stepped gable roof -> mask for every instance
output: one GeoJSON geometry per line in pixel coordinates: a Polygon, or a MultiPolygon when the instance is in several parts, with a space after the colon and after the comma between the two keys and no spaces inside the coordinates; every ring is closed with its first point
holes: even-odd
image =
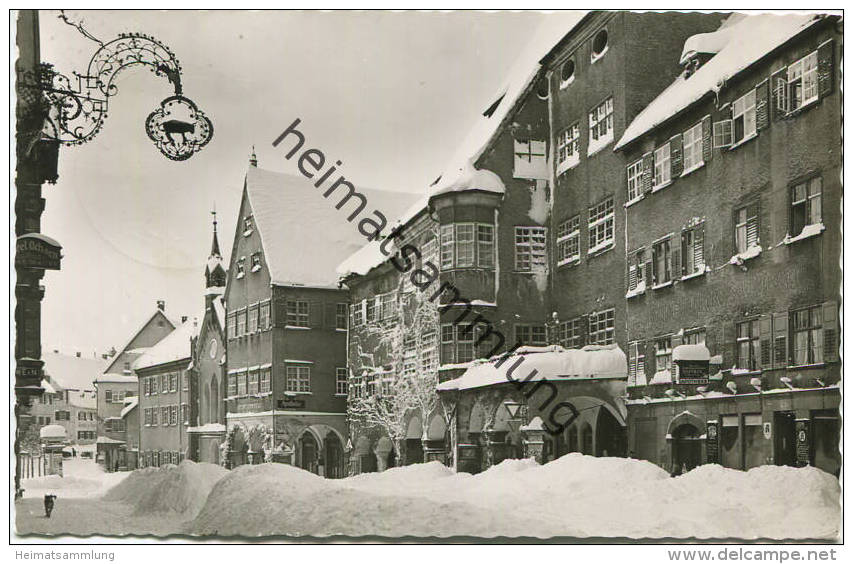
{"type": "Polygon", "coordinates": [[[708,52],[716,54],[687,78],[682,74],[635,117],[613,149],[618,150],[660,125],[712,92],[717,92],[731,79],[824,17],[812,14],[793,14],[785,15],[765,14],[746,16],[735,14],[725,21],[720,29],[709,34],[701,34],[687,38],[681,59],[689,58],[691,53],[708,52]]]}
{"type": "Polygon", "coordinates": [[[46,352],[41,356],[44,363],[44,372],[50,379],[55,388],[69,390],[95,390],[93,382],[105,369],[107,362],[100,358],[89,358],[52,352],[46,352]]]}
{"type": "Polygon", "coordinates": [[[369,189],[356,185],[356,190],[367,198],[367,204],[359,216],[351,222],[347,222],[348,215],[355,210],[359,200],[352,200],[339,210],[335,208],[346,192],[345,187],[340,187],[327,198],[323,197],[324,188],[328,189],[337,177],[334,173],[322,188],[316,188],[311,179],[271,171],[249,166],[245,181],[245,188],[263,247],[265,261],[269,268],[272,285],[297,285],[319,287],[337,287],[338,277],[334,270],[342,260],[364,246],[366,239],[357,229],[361,217],[374,217],[371,212],[376,209],[386,216],[389,226],[393,224],[419,195],[409,192],[397,192],[369,189]]]}

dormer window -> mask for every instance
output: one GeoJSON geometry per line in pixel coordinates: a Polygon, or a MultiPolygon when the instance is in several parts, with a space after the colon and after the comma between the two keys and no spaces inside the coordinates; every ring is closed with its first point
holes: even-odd
{"type": "Polygon", "coordinates": [[[606,29],[602,29],[594,36],[592,44],[591,62],[594,62],[601,58],[606,52],[608,48],[608,33],[606,29]]]}
{"type": "Polygon", "coordinates": [[[259,252],[251,254],[251,261],[252,265],[251,270],[253,272],[257,272],[261,270],[261,257],[259,252]]]}
{"type": "Polygon", "coordinates": [[[253,220],[253,216],[249,215],[244,218],[244,229],[243,236],[246,237],[250,236],[252,234],[254,225],[253,220]]]}
{"type": "Polygon", "coordinates": [[[239,279],[244,277],[245,275],[245,257],[241,257],[237,262],[237,271],[236,278],[239,279]]]}

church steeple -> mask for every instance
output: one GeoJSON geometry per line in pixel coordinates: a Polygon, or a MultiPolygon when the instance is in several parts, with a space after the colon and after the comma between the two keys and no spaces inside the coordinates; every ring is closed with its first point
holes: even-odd
{"type": "Polygon", "coordinates": [[[209,306],[211,301],[224,293],[227,275],[220,249],[217,232],[217,224],[215,206],[214,210],[210,212],[213,217],[213,233],[211,249],[207,262],[205,271],[206,293],[206,305],[209,306]]]}

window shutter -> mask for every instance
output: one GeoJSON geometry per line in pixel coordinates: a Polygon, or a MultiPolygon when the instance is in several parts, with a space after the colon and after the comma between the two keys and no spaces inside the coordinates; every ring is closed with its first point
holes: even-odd
{"type": "Polygon", "coordinates": [[[654,164],[652,152],[645,153],[642,158],[642,192],[647,193],[651,191],[652,187],[652,179],[654,164]]]}
{"type": "Polygon", "coordinates": [[[628,272],[627,276],[628,284],[628,290],[636,289],[637,283],[637,272],[636,257],[635,255],[630,257],[628,267],[628,272]]]}
{"type": "Polygon", "coordinates": [[[823,326],[824,362],[835,362],[839,360],[839,345],[838,308],[836,302],[832,301],[823,304],[823,326]]]}
{"type": "Polygon", "coordinates": [[[683,142],[681,134],[677,134],[670,139],[670,157],[671,179],[677,178],[683,172],[683,142]]]}
{"type": "Polygon", "coordinates": [[[313,328],[321,328],[323,324],[323,303],[316,301],[310,301],[309,304],[309,326],[313,328]]]}
{"type": "Polygon", "coordinates": [[[788,112],[787,66],[771,74],[770,80],[772,93],[771,101],[773,109],[773,117],[774,121],[783,118],[788,112]]]}
{"type": "Polygon", "coordinates": [[[706,163],[711,160],[713,156],[712,122],[710,114],[702,118],[701,124],[702,126],[702,149],[703,159],[706,163]]]}
{"type": "Polygon", "coordinates": [[[756,109],[756,129],[759,131],[766,129],[769,125],[770,121],[769,116],[769,80],[767,79],[758,84],[755,89],[756,109]]]}
{"type": "Polygon", "coordinates": [[[766,314],[759,317],[759,332],[761,355],[760,361],[762,369],[770,369],[773,367],[772,344],[773,340],[772,335],[772,317],[766,314]]]}
{"type": "Polygon", "coordinates": [[[693,229],[694,237],[694,259],[698,265],[705,265],[704,248],[704,223],[693,229]]]}
{"type": "Polygon", "coordinates": [[[683,275],[681,260],[681,236],[678,234],[674,234],[670,239],[671,265],[671,270],[672,280],[680,279],[683,275]]]}
{"type": "Polygon", "coordinates": [[[778,313],[773,315],[773,368],[786,368],[789,356],[788,349],[788,312],[778,313]]]}
{"type": "Polygon", "coordinates": [[[637,380],[637,369],[638,349],[639,343],[630,343],[629,345],[628,362],[629,360],[628,369],[628,385],[635,385],[637,380]]]}
{"type": "Polygon", "coordinates": [[[646,270],[645,275],[646,287],[650,288],[656,283],[653,279],[653,260],[652,258],[653,254],[650,248],[648,254],[648,258],[644,266],[646,270]]]}
{"type": "Polygon", "coordinates": [[[754,203],[747,208],[747,247],[761,244],[760,243],[760,209],[758,203],[754,203]]]}
{"type": "Polygon", "coordinates": [[[817,51],[818,63],[817,77],[818,83],[818,92],[820,99],[832,93],[834,78],[834,66],[833,62],[834,56],[834,47],[833,40],[830,39],[819,46],[817,51]]]}

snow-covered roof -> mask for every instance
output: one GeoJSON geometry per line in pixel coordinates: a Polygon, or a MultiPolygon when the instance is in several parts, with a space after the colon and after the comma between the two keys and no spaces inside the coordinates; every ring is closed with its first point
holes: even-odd
{"type": "Polygon", "coordinates": [[[164,310],[161,310],[158,306],[151,315],[147,317],[135,331],[131,333],[129,338],[123,346],[117,350],[117,354],[112,359],[109,364],[104,370],[105,373],[111,370],[114,364],[119,361],[123,353],[129,353],[142,354],[148,348],[129,349],[130,346],[155,317],[161,315],[171,324],[172,328],[177,327],[179,323],[166,314],[164,310]]]}
{"type": "Polygon", "coordinates": [[[685,79],[683,73],[644,109],[633,120],[613,149],[618,150],[666,121],[710,93],[719,90],[726,82],[817,21],[823,16],[811,14],[791,14],[787,15],[761,14],[738,17],[735,23],[725,22],[717,32],[688,38],[682,56],[698,49],[709,49],[717,54],[685,79]]]}
{"type": "Polygon", "coordinates": [[[683,344],[677,346],[673,349],[672,358],[675,361],[710,361],[710,353],[706,346],[701,344],[683,344]]]}
{"type": "Polygon", "coordinates": [[[125,441],[114,439],[104,436],[99,436],[96,440],[96,444],[125,444],[125,441]]]}
{"type": "Polygon", "coordinates": [[[517,380],[525,380],[535,369],[536,373],[529,381],[549,380],[558,381],[568,381],[584,379],[620,379],[627,378],[627,362],[626,355],[616,344],[611,345],[589,345],[580,349],[565,349],[557,345],[542,347],[523,347],[510,356],[498,367],[495,366],[503,356],[499,355],[490,359],[472,362],[463,375],[458,378],[441,383],[436,387],[440,391],[469,389],[501,384],[517,380]],[[513,370],[519,359],[524,360],[513,370]]]}
{"type": "Polygon", "coordinates": [[[501,194],[505,194],[505,187],[503,182],[498,175],[488,170],[482,169],[477,169],[468,161],[457,173],[455,177],[444,177],[428,190],[431,197],[447,193],[480,190],[501,194]]]}
{"type": "Polygon", "coordinates": [[[42,357],[44,361],[44,371],[56,388],[72,390],[94,390],[93,380],[102,373],[107,363],[101,358],[92,358],[80,357],[52,352],[45,352],[42,357]]]}
{"type": "Polygon", "coordinates": [[[199,324],[197,319],[188,319],[170,333],[136,360],[133,365],[133,370],[138,370],[185,359],[189,360],[191,356],[191,338],[197,335],[199,330],[199,324]]]}
{"type": "Polygon", "coordinates": [[[131,374],[125,374],[108,373],[98,376],[95,380],[96,383],[136,383],[138,380],[136,376],[131,374]]]}
{"type": "MultiPolygon", "coordinates": [[[[358,230],[358,221],[348,222],[346,217],[356,209],[359,199],[353,199],[340,209],[334,208],[346,193],[346,187],[339,188],[327,198],[323,197],[323,190],[316,188],[310,179],[270,171],[250,166],[246,176],[246,187],[255,223],[262,241],[265,261],[268,266],[273,284],[336,287],[338,282],[336,267],[343,259],[362,248],[367,240],[358,230]]],[[[413,193],[376,190],[356,186],[356,190],[365,196],[367,203],[361,215],[373,217],[372,210],[380,210],[392,225],[419,195],[413,193]]],[[[333,182],[334,177],[324,185],[327,189],[333,182]]]]}
{"type": "Polygon", "coordinates": [[[66,430],[63,426],[55,424],[43,426],[39,431],[40,438],[66,438],[66,430]]]}
{"type": "Polygon", "coordinates": [[[120,417],[123,418],[127,416],[138,404],[138,397],[136,396],[125,399],[125,406],[120,413],[120,417]]]}
{"type": "Polygon", "coordinates": [[[56,392],[55,388],[51,385],[48,379],[43,379],[45,380],[42,380],[41,386],[45,393],[53,394],[57,393],[56,392]]]}
{"type": "Polygon", "coordinates": [[[94,391],[87,392],[71,391],[69,393],[69,404],[79,408],[95,410],[97,407],[97,397],[94,391]]]}

